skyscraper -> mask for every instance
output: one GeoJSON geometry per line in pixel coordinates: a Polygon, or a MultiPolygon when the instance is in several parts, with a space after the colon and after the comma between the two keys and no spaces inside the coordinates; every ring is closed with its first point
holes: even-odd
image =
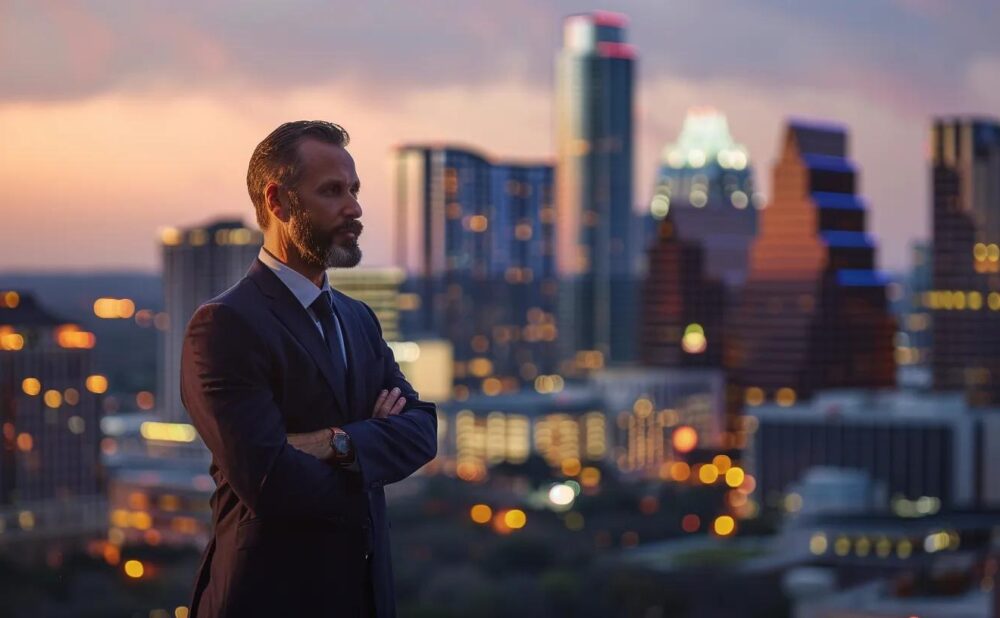
{"type": "Polygon", "coordinates": [[[170,228],[161,233],[165,311],[169,317],[169,324],[163,335],[158,401],[163,401],[161,411],[164,421],[186,421],[187,415],[180,400],[179,386],[181,349],[186,326],[197,307],[238,282],[246,272],[259,251],[264,238],[259,231],[247,228],[239,220],[219,220],[202,227],[183,229],[170,228]]]}
{"type": "Polygon", "coordinates": [[[978,406],[1000,404],[1000,125],[997,121],[975,118],[943,118],[935,121],[932,130],[933,236],[932,280],[934,289],[927,300],[933,315],[932,371],[935,389],[965,389],[970,404],[978,406]]]}
{"type": "Polygon", "coordinates": [[[405,337],[440,336],[450,341],[454,347],[456,388],[459,398],[478,391],[493,395],[516,390],[555,369],[556,293],[554,246],[553,170],[550,164],[495,163],[476,152],[455,147],[414,145],[398,148],[396,155],[397,226],[397,261],[405,270],[404,297],[419,301],[419,307],[403,316],[402,330],[405,337]]]}
{"type": "Polygon", "coordinates": [[[106,377],[93,373],[92,355],[95,339],[93,334],[52,315],[36,303],[32,295],[13,290],[0,290],[0,423],[3,447],[0,451],[0,532],[7,528],[7,534],[34,531],[57,537],[61,529],[88,527],[103,524],[104,511],[99,453],[101,401],[107,385],[106,377]]]}
{"type": "Polygon", "coordinates": [[[844,129],[833,125],[791,122],[786,129],[780,159],[774,168],[773,197],[760,216],[760,231],[751,249],[749,273],[737,319],[737,337],[731,360],[750,406],[772,398],[780,405],[790,405],[798,399],[808,399],[819,390],[837,387],[892,387],[896,382],[893,344],[894,322],[888,310],[884,275],[875,270],[875,242],[866,232],[866,204],[856,193],[857,172],[847,155],[847,136],[844,129]]]}
{"type": "Polygon", "coordinates": [[[762,197],[754,191],[753,174],[746,148],[734,140],[730,133],[726,117],[712,109],[695,109],[688,113],[677,141],[664,147],[649,211],[654,220],[663,220],[669,212],[673,216],[681,239],[698,241],[704,249],[706,273],[709,277],[721,280],[729,289],[741,287],[746,277],[748,250],[757,230],[757,210],[764,205],[762,197]]]}
{"type": "Polygon", "coordinates": [[[557,60],[556,144],[558,152],[557,175],[557,263],[560,280],[560,349],[570,371],[599,368],[604,362],[633,361],[635,354],[636,297],[631,260],[634,230],[632,213],[633,139],[633,78],[636,53],[633,46],[625,42],[626,17],[605,11],[568,16],[564,23],[564,43],[557,60]]]}
{"type": "Polygon", "coordinates": [[[710,109],[697,109],[688,113],[677,141],[664,147],[648,215],[656,225],[657,233],[649,248],[647,269],[641,300],[640,358],[644,364],[675,367],[688,366],[723,367],[724,329],[738,292],[746,278],[748,250],[756,232],[761,196],[753,191],[753,177],[746,148],[732,140],[725,116],[710,109]]]}
{"type": "Polygon", "coordinates": [[[327,272],[330,285],[335,289],[367,304],[375,313],[381,326],[383,337],[386,341],[400,341],[399,318],[401,301],[399,291],[404,278],[402,270],[396,267],[356,267],[354,268],[329,268],[327,272]]]}

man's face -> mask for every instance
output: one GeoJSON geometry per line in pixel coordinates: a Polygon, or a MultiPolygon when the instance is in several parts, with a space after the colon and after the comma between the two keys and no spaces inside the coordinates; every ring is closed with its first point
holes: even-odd
{"type": "Polygon", "coordinates": [[[335,267],[343,268],[356,266],[362,258],[358,240],[363,228],[360,219],[362,212],[358,199],[360,184],[352,156],[342,147],[308,138],[299,143],[299,156],[302,172],[298,184],[289,194],[290,205],[289,234],[305,261],[313,266],[323,268],[335,267]]]}

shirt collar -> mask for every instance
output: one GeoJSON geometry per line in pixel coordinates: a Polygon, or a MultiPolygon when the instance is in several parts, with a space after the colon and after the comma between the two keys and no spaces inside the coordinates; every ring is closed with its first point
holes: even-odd
{"type": "Polygon", "coordinates": [[[282,281],[304,308],[309,308],[316,299],[324,292],[331,290],[325,270],[322,277],[322,286],[318,288],[312,281],[279,260],[262,247],[257,258],[272,271],[282,281]]]}

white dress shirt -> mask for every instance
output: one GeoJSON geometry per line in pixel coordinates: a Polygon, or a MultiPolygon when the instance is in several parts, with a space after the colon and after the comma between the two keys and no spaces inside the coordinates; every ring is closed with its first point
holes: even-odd
{"type": "MultiPolygon", "coordinates": [[[[310,280],[276,258],[262,247],[257,258],[263,263],[285,284],[309,315],[319,332],[323,335],[323,328],[318,318],[310,307],[321,294],[327,291],[332,291],[325,270],[322,277],[322,286],[318,287],[310,280]]],[[[343,344],[344,340],[343,329],[336,311],[334,314],[337,331],[338,344],[345,366],[347,366],[346,351],[343,344]]]]}

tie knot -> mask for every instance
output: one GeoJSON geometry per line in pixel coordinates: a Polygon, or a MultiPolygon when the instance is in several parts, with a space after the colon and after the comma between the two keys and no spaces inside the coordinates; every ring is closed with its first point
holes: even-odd
{"type": "Polygon", "coordinates": [[[318,296],[310,306],[317,316],[324,317],[332,317],[334,314],[332,306],[332,296],[329,291],[324,291],[318,296]]]}

